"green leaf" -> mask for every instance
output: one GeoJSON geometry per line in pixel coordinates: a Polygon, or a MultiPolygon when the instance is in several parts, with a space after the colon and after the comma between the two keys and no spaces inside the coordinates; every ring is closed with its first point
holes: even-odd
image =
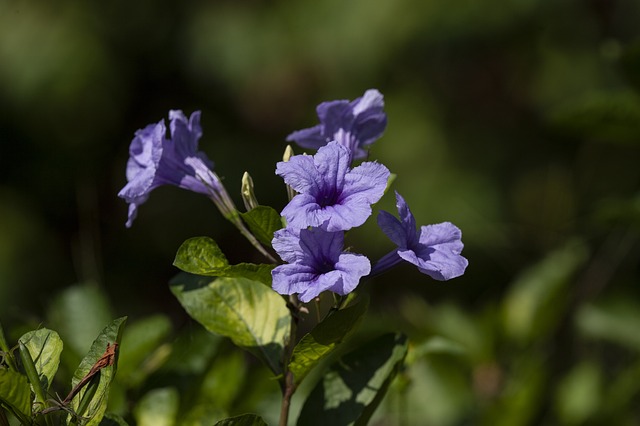
{"type": "Polygon", "coordinates": [[[154,389],[145,394],[135,407],[134,412],[135,419],[138,426],[173,426],[176,422],[179,405],[179,392],[174,388],[161,388],[154,389]]]}
{"type": "Polygon", "coordinates": [[[119,380],[129,385],[134,386],[142,382],[146,376],[152,372],[149,367],[145,365],[145,361],[152,357],[154,353],[171,332],[172,328],[170,320],[164,315],[155,315],[137,321],[126,328],[123,334],[119,357],[119,369],[118,374],[119,380]]]}
{"type": "Polygon", "coordinates": [[[114,413],[107,412],[102,419],[99,424],[99,426],[128,426],[127,422],[121,417],[118,415],[114,413]]]}
{"type": "Polygon", "coordinates": [[[178,250],[174,261],[174,265],[184,271],[193,274],[206,276],[225,277],[241,277],[271,285],[271,271],[274,267],[274,265],[243,263],[231,266],[215,241],[208,237],[195,237],[185,241],[178,250]]]}
{"type": "Polygon", "coordinates": [[[324,358],[349,336],[361,321],[368,308],[368,299],[335,312],[317,325],[310,333],[306,334],[294,348],[289,366],[289,370],[294,374],[296,387],[304,378],[318,362],[324,358]]]}
{"type": "Polygon", "coordinates": [[[578,310],[575,320],[578,330],[587,337],[594,339],[600,339],[615,343],[625,347],[636,351],[640,351],[640,335],[637,328],[640,327],[640,305],[631,299],[626,300],[621,298],[617,298],[607,302],[596,305],[584,305],[578,310]]]}
{"type": "MultiPolygon", "coordinates": [[[[112,318],[108,302],[105,295],[95,284],[82,284],[69,287],[55,297],[50,306],[48,314],[51,327],[57,331],[65,343],[65,348],[73,352],[73,365],[80,361],[81,357],[89,350],[90,344],[95,337],[112,318]]],[[[70,355],[66,350],[64,356],[70,355]]]]}
{"type": "Polygon", "coordinates": [[[508,335],[520,343],[528,342],[544,334],[555,326],[561,317],[569,293],[566,289],[570,285],[575,274],[587,259],[587,251],[584,245],[578,241],[572,241],[561,248],[551,253],[538,264],[521,274],[512,285],[503,303],[503,321],[508,335]],[[539,314],[544,311],[544,315],[539,314]]]}
{"type": "Polygon", "coordinates": [[[31,390],[26,376],[14,371],[0,367],[0,402],[7,405],[14,413],[27,419],[31,417],[31,390]]]}
{"type": "MultiPolygon", "coordinates": [[[[99,370],[96,376],[99,376],[99,382],[95,393],[89,402],[86,410],[82,413],[77,413],[79,407],[79,403],[90,384],[81,389],[77,395],[72,399],[71,406],[74,411],[78,414],[89,419],[85,426],[91,426],[98,425],[103,417],[106,410],[109,388],[112,381],[115,375],[117,367],[118,354],[119,350],[116,349],[114,363],[99,370]]],[[[74,373],[72,380],[72,387],[76,386],[89,372],[99,359],[104,355],[108,345],[116,344],[120,345],[124,324],[126,321],[126,316],[113,321],[107,326],[103,330],[94,341],[88,353],[83,359],[74,373]]]]}
{"type": "Polygon", "coordinates": [[[552,111],[550,115],[550,121],[560,128],[576,136],[597,141],[620,143],[632,143],[637,144],[640,139],[640,98],[631,91],[613,92],[592,93],[569,101],[552,111]]]}
{"type": "Polygon", "coordinates": [[[236,265],[231,265],[223,271],[225,272],[218,276],[233,278],[233,277],[244,278],[255,281],[258,281],[270,287],[272,282],[272,277],[271,272],[276,265],[262,264],[241,263],[236,265]]]}
{"type": "Polygon", "coordinates": [[[220,278],[213,280],[209,278],[186,274],[180,274],[172,280],[171,290],[192,318],[199,322],[208,330],[214,333],[229,337],[237,345],[251,352],[263,360],[276,375],[282,373],[281,362],[285,339],[289,336],[290,323],[289,311],[283,298],[272,290],[261,283],[243,278],[220,278]]]}
{"type": "Polygon", "coordinates": [[[599,409],[602,398],[602,373],[598,365],[589,361],[582,361],[581,363],[573,367],[569,373],[560,381],[557,387],[555,399],[553,399],[558,417],[563,422],[560,424],[572,425],[585,424],[599,409]]]}
{"type": "Polygon", "coordinates": [[[408,345],[406,336],[392,333],[382,336],[372,341],[344,356],[330,367],[310,394],[305,403],[298,419],[297,425],[325,425],[329,424],[350,425],[365,425],[368,421],[384,396],[390,384],[402,365],[407,352],[408,345]]]}
{"type": "Polygon", "coordinates": [[[187,240],[180,246],[177,253],[173,264],[182,270],[193,274],[209,276],[219,276],[220,272],[227,268],[229,264],[225,256],[217,244],[212,238],[206,237],[195,237],[187,240]]]}
{"type": "Polygon", "coordinates": [[[219,355],[211,367],[202,378],[202,384],[198,392],[198,397],[201,401],[215,404],[215,406],[228,411],[241,392],[246,376],[246,355],[239,351],[235,351],[225,355],[219,355]]]}
{"type": "Polygon", "coordinates": [[[267,426],[267,423],[259,416],[255,414],[244,414],[242,415],[225,419],[218,422],[213,426],[267,426]]]}
{"type": "Polygon", "coordinates": [[[45,328],[25,333],[19,340],[27,348],[36,368],[41,388],[46,393],[49,389],[58,368],[63,347],[63,343],[58,334],[54,331],[45,328]]]}
{"type": "Polygon", "coordinates": [[[280,214],[274,209],[268,206],[257,206],[257,207],[245,213],[241,213],[242,218],[248,226],[250,230],[258,240],[270,248],[274,233],[274,232],[282,228],[283,224],[280,214]]]}

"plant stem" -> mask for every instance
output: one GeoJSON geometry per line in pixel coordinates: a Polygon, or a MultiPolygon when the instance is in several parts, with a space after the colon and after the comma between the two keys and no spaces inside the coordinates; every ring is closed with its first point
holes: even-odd
{"type": "Polygon", "coordinates": [[[246,227],[242,221],[242,219],[238,216],[236,211],[236,213],[227,218],[236,226],[240,232],[254,247],[272,263],[278,263],[276,259],[270,254],[266,250],[255,237],[246,227]]]}
{"type": "Polygon", "coordinates": [[[296,295],[289,295],[289,303],[291,311],[291,324],[289,338],[285,347],[284,362],[284,381],[282,384],[282,390],[283,396],[281,404],[281,408],[279,426],[287,426],[291,400],[296,388],[294,377],[293,373],[287,369],[291,359],[294,348],[296,344],[297,324],[299,320],[299,302],[296,295]]]}

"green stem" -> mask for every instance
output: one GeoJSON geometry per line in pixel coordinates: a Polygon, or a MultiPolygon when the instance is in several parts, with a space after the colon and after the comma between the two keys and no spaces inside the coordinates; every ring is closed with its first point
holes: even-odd
{"type": "Polygon", "coordinates": [[[7,363],[12,370],[17,371],[17,367],[14,361],[13,355],[7,343],[3,328],[0,322],[0,350],[5,353],[5,359],[7,363]]]}
{"type": "Polygon", "coordinates": [[[289,338],[285,347],[284,366],[284,381],[282,385],[283,398],[282,398],[280,415],[279,426],[287,426],[291,400],[296,388],[294,375],[288,368],[296,342],[297,327],[299,310],[299,302],[297,297],[295,294],[289,296],[289,302],[291,309],[291,324],[289,338]]]}
{"type": "Polygon", "coordinates": [[[243,236],[263,255],[272,263],[278,263],[278,261],[265,249],[251,232],[247,229],[242,220],[236,211],[227,217],[228,220],[233,223],[243,236]]]}

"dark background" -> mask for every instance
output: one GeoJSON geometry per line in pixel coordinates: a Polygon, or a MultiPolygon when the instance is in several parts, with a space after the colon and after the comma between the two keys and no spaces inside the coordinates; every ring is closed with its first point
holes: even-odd
{"type": "MultiPolygon", "coordinates": [[[[47,311],[58,293],[72,284],[87,283],[105,293],[114,314],[136,319],[159,311],[169,315],[177,330],[189,321],[166,284],[177,271],[171,264],[178,246],[189,236],[212,235],[232,262],[260,260],[206,198],[169,186],[155,190],[129,231],[124,227],[127,205],[115,195],[124,184],[128,146],[135,130],[167,116],[169,109],[202,110],[202,149],[215,163],[215,169],[240,207],[240,178],[245,170],[252,174],[260,202],[280,210],[286,201],[284,186],[274,172],[291,131],[315,125],[315,106],[323,100],[354,99],[371,87],[384,93],[389,126],[370,154],[398,175],[393,187],[406,198],[420,225],[449,220],[461,228],[470,265],[465,275],[447,283],[435,282],[406,265],[369,283],[374,313],[369,327],[384,327],[387,318],[419,341],[438,334],[472,350],[462,379],[431,380],[429,373],[416,373],[450,411],[425,408],[432,424],[494,422],[511,396],[522,403],[521,421],[574,424],[619,416],[621,423],[638,421],[638,385],[629,385],[621,395],[606,396],[619,378],[640,370],[638,236],[640,221],[640,97],[640,2],[607,0],[545,2],[533,0],[396,0],[115,2],[10,1],[0,4],[0,319],[7,330],[47,324],[47,311]],[[517,377],[523,363],[546,376],[527,398],[516,396],[533,381],[517,377]],[[586,391],[587,397],[578,398],[570,386],[586,391]]],[[[392,248],[373,222],[349,234],[349,245],[374,259],[392,248]]],[[[393,196],[387,195],[378,207],[395,213],[393,196]]]]}

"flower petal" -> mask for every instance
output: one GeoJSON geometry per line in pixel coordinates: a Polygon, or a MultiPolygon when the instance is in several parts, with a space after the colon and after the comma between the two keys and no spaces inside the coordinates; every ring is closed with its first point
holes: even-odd
{"type": "Polygon", "coordinates": [[[362,255],[348,253],[344,253],[340,255],[338,263],[335,266],[336,270],[341,272],[342,278],[340,281],[335,283],[329,290],[341,295],[345,295],[355,290],[359,283],[362,277],[368,275],[371,271],[371,264],[368,258],[362,255]]]}
{"type": "Polygon", "coordinates": [[[379,110],[383,108],[384,104],[383,95],[376,89],[368,89],[362,97],[357,99],[352,102],[353,114],[357,116],[368,110],[379,110]]]}
{"type": "Polygon", "coordinates": [[[348,172],[345,178],[345,184],[342,193],[341,204],[350,203],[364,203],[373,204],[380,200],[385,191],[390,173],[388,169],[383,165],[375,162],[365,162],[348,172]]]}
{"type": "Polygon", "coordinates": [[[396,245],[401,248],[407,248],[407,240],[406,229],[398,219],[390,213],[381,210],[378,214],[377,219],[378,225],[388,238],[396,245]]]}
{"type": "Polygon", "coordinates": [[[286,141],[295,142],[300,146],[304,148],[317,149],[327,144],[330,139],[323,135],[322,130],[323,125],[317,125],[313,127],[293,132],[287,136],[286,141]]]}
{"type": "Polygon", "coordinates": [[[314,162],[313,157],[304,155],[294,155],[286,162],[278,162],[276,166],[276,174],[282,177],[286,183],[299,193],[305,193],[310,192],[315,193],[319,192],[318,182],[320,181],[320,177],[318,171],[314,162]]]}
{"type": "Polygon", "coordinates": [[[287,295],[305,292],[311,287],[315,287],[318,276],[317,272],[309,266],[297,263],[291,263],[278,266],[272,270],[272,287],[277,293],[287,295]]]}
{"type": "Polygon", "coordinates": [[[355,118],[353,114],[353,109],[348,101],[342,100],[324,102],[318,105],[317,112],[319,119],[323,126],[323,136],[333,139],[334,134],[340,129],[350,129],[352,126],[355,118]]]}
{"type": "Polygon", "coordinates": [[[454,225],[448,222],[421,227],[420,243],[412,248],[414,250],[398,250],[398,255],[405,260],[417,266],[421,272],[426,274],[437,280],[447,280],[462,275],[468,265],[468,260],[460,255],[463,248],[463,244],[461,240],[461,231],[454,225]]]}
{"type": "Polygon", "coordinates": [[[351,161],[349,149],[335,142],[330,142],[329,144],[319,149],[317,153],[313,157],[313,161],[322,181],[321,190],[335,192],[340,192],[344,185],[345,176],[347,175],[351,161]]]}
{"type": "Polygon", "coordinates": [[[418,242],[418,233],[416,227],[416,223],[415,219],[406,202],[402,196],[397,192],[397,191],[395,192],[396,198],[396,205],[403,229],[405,234],[406,240],[406,245],[403,247],[408,247],[412,246],[418,242]]]}

